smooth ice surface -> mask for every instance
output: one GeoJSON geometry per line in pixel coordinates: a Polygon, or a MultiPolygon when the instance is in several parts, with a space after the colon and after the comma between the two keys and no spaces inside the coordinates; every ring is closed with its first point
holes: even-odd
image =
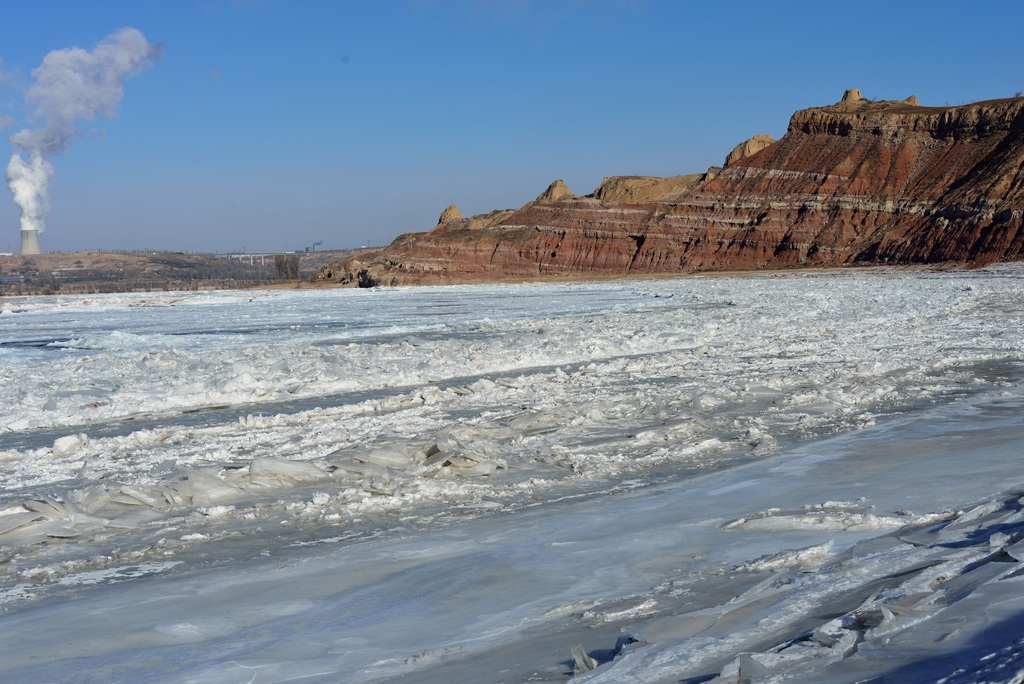
{"type": "Polygon", "coordinates": [[[1007,266],[965,273],[859,271],[575,284],[42,298],[0,301],[0,568],[0,646],[4,678],[208,681],[388,681],[561,681],[579,669],[591,681],[676,681],[687,678],[860,678],[898,671],[909,682],[928,662],[959,681],[982,681],[984,667],[1014,668],[1013,645],[980,638],[1016,616],[1020,486],[1024,270],[1007,266]]]}

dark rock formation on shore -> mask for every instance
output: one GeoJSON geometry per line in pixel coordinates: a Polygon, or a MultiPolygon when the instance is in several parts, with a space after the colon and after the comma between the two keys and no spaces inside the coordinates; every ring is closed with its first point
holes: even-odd
{"type": "Polygon", "coordinates": [[[591,195],[575,197],[560,180],[519,211],[506,210],[467,219],[453,217],[429,232],[403,234],[388,247],[355,263],[334,263],[317,277],[361,285],[467,282],[516,278],[638,274],[864,264],[910,264],[943,263],[970,266],[1024,258],[1024,98],[1000,99],[953,107],[921,107],[914,96],[901,101],[871,102],[852,89],[835,105],[796,111],[782,140],[759,135],[735,148],[724,167],[695,175],[668,178],[610,177],[591,195]]]}

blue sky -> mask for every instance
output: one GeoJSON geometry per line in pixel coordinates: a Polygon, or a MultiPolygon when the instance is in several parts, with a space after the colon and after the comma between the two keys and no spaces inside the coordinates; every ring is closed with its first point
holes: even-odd
{"type": "MultiPolygon", "coordinates": [[[[64,155],[53,157],[48,228],[39,239],[44,251],[167,249],[193,252],[299,250],[321,240],[324,248],[387,244],[400,233],[431,228],[444,206],[456,202],[465,215],[521,206],[559,177],[577,194],[589,193],[608,175],[676,175],[719,164],[734,145],[758,132],[782,136],[793,110],[836,102],[845,88],[858,87],[870,98],[901,99],[915,93],[924,105],[945,105],[1011,96],[1024,88],[1024,59],[1012,32],[1024,23],[1024,3],[996,1],[972,7],[950,2],[691,2],[660,0],[404,0],[354,2],[309,0],[194,0],[81,2],[42,0],[0,6],[0,118],[5,166],[12,149],[6,138],[31,123],[23,94],[47,52],[75,46],[90,50],[115,30],[132,26],[165,48],[160,62],[126,82],[116,117],[80,123],[83,133],[64,155]]],[[[6,190],[0,202],[0,251],[18,251],[19,211],[6,190]]]]}

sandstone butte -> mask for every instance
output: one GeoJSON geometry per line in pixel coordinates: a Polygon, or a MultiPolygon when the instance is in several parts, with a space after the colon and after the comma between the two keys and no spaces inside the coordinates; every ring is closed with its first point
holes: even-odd
{"type": "Polygon", "coordinates": [[[723,167],[700,174],[667,178],[609,177],[590,196],[576,196],[559,180],[524,208],[465,218],[452,206],[432,231],[401,235],[387,248],[320,268],[314,278],[361,286],[471,282],[529,278],[685,273],[707,271],[840,266],[854,264],[947,264],[971,267],[1024,258],[1024,98],[1016,97],[951,107],[923,107],[914,96],[901,101],[870,101],[850,89],[838,104],[796,111],[780,141],[760,135],[736,147],[723,167]]]}

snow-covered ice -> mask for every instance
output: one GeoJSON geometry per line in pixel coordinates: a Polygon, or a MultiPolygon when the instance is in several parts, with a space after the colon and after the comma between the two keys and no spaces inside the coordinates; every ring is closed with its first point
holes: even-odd
{"type": "Polygon", "coordinates": [[[1024,476],[1017,465],[1024,441],[1024,267],[1001,266],[968,272],[858,270],[590,283],[347,290],[180,293],[0,300],[0,643],[5,680],[158,681],[491,681],[592,681],[849,681],[897,674],[901,681],[1002,681],[1024,667],[1012,636],[991,636],[1023,619],[1017,567],[1024,554],[1024,476]]]}

